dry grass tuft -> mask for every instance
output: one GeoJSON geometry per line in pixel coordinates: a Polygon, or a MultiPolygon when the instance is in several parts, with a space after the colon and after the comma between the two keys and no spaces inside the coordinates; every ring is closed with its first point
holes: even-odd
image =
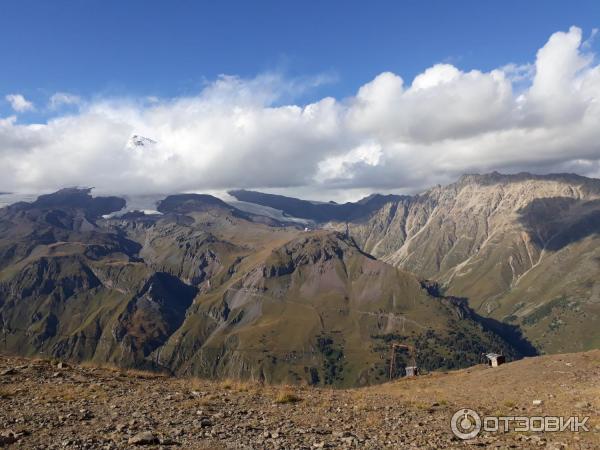
{"type": "Polygon", "coordinates": [[[169,376],[165,373],[134,369],[125,369],[120,371],[120,375],[128,377],[136,378],[141,379],[155,379],[166,378],[169,376]]]}
{"type": "Polygon", "coordinates": [[[219,381],[209,381],[205,379],[197,378],[186,378],[185,383],[186,387],[192,391],[208,391],[215,390],[228,391],[240,393],[245,393],[256,394],[262,391],[265,387],[260,383],[255,381],[245,380],[226,379],[219,381]]]}
{"type": "Polygon", "coordinates": [[[291,404],[296,403],[302,401],[302,398],[300,397],[294,392],[290,389],[284,389],[278,393],[275,399],[275,403],[280,404],[291,404]]]}
{"type": "MultiPolygon", "coordinates": [[[[358,411],[367,411],[372,407],[372,402],[366,392],[366,391],[358,389],[352,392],[353,404],[353,408],[358,411]]],[[[328,406],[332,402],[326,402],[321,406],[328,406]]]]}
{"type": "Polygon", "coordinates": [[[168,374],[162,372],[120,367],[112,363],[106,363],[90,361],[85,361],[79,364],[82,367],[90,369],[97,369],[119,374],[120,376],[144,379],[151,379],[164,378],[168,377],[168,374]]]}
{"type": "Polygon", "coordinates": [[[381,426],[382,422],[382,418],[380,414],[369,412],[363,420],[366,427],[370,428],[374,428],[378,426],[381,426]]]}
{"type": "Polygon", "coordinates": [[[15,396],[16,392],[13,389],[5,387],[0,387],[0,399],[8,399],[14,396],[15,396]]]}
{"type": "Polygon", "coordinates": [[[112,372],[120,372],[121,368],[113,364],[109,363],[102,363],[90,361],[84,361],[79,364],[80,368],[81,367],[89,369],[99,369],[112,372]]]}
{"type": "Polygon", "coordinates": [[[251,381],[235,380],[227,379],[219,383],[220,388],[225,390],[229,390],[237,392],[247,392],[259,390],[263,387],[259,383],[251,381]]]}
{"type": "Polygon", "coordinates": [[[226,380],[221,381],[218,385],[221,389],[226,390],[232,390],[234,386],[234,381],[228,379],[224,379],[226,380]]]}

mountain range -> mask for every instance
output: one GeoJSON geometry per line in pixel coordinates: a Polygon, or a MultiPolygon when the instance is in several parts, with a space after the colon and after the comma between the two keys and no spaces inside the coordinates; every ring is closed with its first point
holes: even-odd
{"type": "Polygon", "coordinates": [[[577,351],[600,347],[600,335],[596,327],[600,312],[600,285],[598,278],[600,263],[600,180],[568,174],[534,175],[526,173],[511,175],[493,173],[484,175],[466,175],[456,182],[447,186],[438,186],[416,196],[372,196],[354,204],[314,204],[302,210],[295,198],[287,206],[281,197],[234,191],[233,195],[271,205],[276,204],[289,214],[302,214],[314,220],[325,219],[322,227],[348,231],[362,249],[381,260],[410,272],[422,279],[435,280],[446,294],[466,298],[473,309],[482,315],[519,326],[539,350],[545,352],[577,351]]]}
{"type": "Polygon", "coordinates": [[[92,196],[90,189],[69,189],[0,208],[0,349],[25,355],[45,355],[76,360],[88,360],[216,378],[227,377],[318,385],[354,386],[381,382],[416,362],[423,370],[445,370],[479,363],[483,352],[501,352],[511,359],[540,352],[574,351],[600,347],[600,334],[597,329],[600,301],[598,231],[600,227],[600,180],[568,175],[495,174],[467,175],[449,186],[438,186],[416,196],[373,195],[352,204],[321,203],[245,190],[229,192],[238,202],[228,203],[210,195],[182,194],[167,196],[156,205],[156,215],[127,210],[124,198],[92,196]],[[390,371],[392,343],[414,346],[414,352],[400,350],[390,371]]]}

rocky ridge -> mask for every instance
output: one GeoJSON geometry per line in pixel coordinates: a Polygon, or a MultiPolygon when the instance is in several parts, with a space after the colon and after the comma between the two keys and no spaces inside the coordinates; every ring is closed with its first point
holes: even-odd
{"type": "Polygon", "coordinates": [[[362,249],[380,259],[424,278],[437,280],[445,293],[466,298],[478,313],[509,323],[519,325],[540,350],[550,352],[582,350],[599,347],[600,338],[593,325],[600,317],[598,273],[600,268],[600,181],[569,174],[546,175],[542,176],[528,174],[506,175],[494,173],[486,175],[466,175],[453,185],[439,186],[415,197],[391,199],[378,210],[348,222],[331,222],[325,226],[340,230],[347,230],[362,249]]]}

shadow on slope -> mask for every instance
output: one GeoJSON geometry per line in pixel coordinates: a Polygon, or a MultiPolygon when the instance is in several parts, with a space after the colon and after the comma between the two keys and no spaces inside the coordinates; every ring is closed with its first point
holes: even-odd
{"type": "Polygon", "coordinates": [[[600,233],[600,200],[584,201],[566,197],[537,198],[518,211],[520,223],[524,226],[534,242],[542,248],[552,251],[557,251],[572,243],[582,240],[587,237],[600,233]]]}
{"type": "Polygon", "coordinates": [[[124,342],[135,351],[141,351],[144,357],[148,355],[166,342],[169,338],[183,323],[187,310],[191,305],[197,293],[197,289],[182,282],[179,278],[163,272],[157,272],[147,281],[143,287],[130,301],[125,312],[119,318],[119,324],[116,328],[114,333],[117,340],[124,342]]]}
{"type": "Polygon", "coordinates": [[[454,306],[457,312],[462,317],[467,316],[487,330],[491,331],[503,338],[506,342],[516,349],[522,357],[539,355],[538,351],[528,339],[524,337],[522,330],[518,325],[502,322],[492,318],[481,316],[468,306],[468,299],[463,297],[444,296],[441,292],[439,285],[437,283],[427,280],[422,282],[422,286],[428,291],[430,295],[444,299],[454,306]]]}
{"type": "Polygon", "coordinates": [[[480,316],[471,309],[472,318],[485,328],[494,332],[500,336],[519,351],[523,357],[535,356],[540,355],[538,351],[529,340],[525,338],[521,329],[518,325],[510,324],[488,317],[480,316]]]}

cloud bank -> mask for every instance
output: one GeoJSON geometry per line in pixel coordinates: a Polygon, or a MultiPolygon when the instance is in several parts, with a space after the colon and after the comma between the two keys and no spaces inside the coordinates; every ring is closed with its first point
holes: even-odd
{"type": "MultiPolygon", "coordinates": [[[[297,81],[268,73],[249,80],[224,75],[192,97],[169,99],[106,99],[90,101],[65,93],[56,93],[47,101],[56,114],[44,124],[20,124],[18,115],[0,118],[0,191],[40,192],[73,185],[95,186],[99,192],[136,194],[220,190],[238,187],[312,193],[322,198],[340,197],[340,192],[417,191],[438,183],[447,183],[464,173],[496,171],[570,171],[590,176],[600,176],[600,67],[578,27],[553,34],[528,65],[509,64],[488,72],[474,70],[466,72],[450,64],[435,64],[408,83],[397,74],[386,72],[360,87],[350,99],[325,98],[302,106],[283,101],[320,82],[316,79],[297,81]],[[157,142],[146,146],[126,145],[133,134],[145,136],[157,142]],[[77,112],[59,113],[64,105],[74,106],[77,112]]],[[[19,94],[7,96],[17,114],[34,106],[19,94]]]]}

